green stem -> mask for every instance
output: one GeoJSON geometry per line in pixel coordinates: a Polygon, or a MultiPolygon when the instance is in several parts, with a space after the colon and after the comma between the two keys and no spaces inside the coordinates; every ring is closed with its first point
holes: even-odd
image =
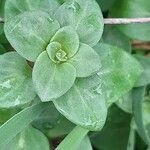
{"type": "Polygon", "coordinates": [[[56,149],[57,150],[69,150],[67,149],[72,150],[76,150],[81,142],[89,131],[89,130],[86,129],[79,126],[76,126],[72,131],[60,144],[56,149]]]}

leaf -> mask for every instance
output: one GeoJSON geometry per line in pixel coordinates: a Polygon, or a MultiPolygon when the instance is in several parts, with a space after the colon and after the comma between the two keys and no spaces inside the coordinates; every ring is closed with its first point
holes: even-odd
{"type": "Polygon", "coordinates": [[[77,150],[93,150],[92,147],[90,140],[88,136],[84,136],[86,137],[81,141],[80,145],[79,145],[77,150]]]}
{"type": "Polygon", "coordinates": [[[59,28],[59,24],[57,21],[50,18],[49,14],[46,13],[41,11],[34,11],[30,12],[26,12],[22,14],[17,16],[9,21],[5,23],[5,28],[4,26],[5,33],[7,38],[10,43],[19,54],[27,59],[31,61],[35,61],[40,54],[45,50],[50,41],[50,40],[59,28]]]}
{"type": "Polygon", "coordinates": [[[44,104],[42,103],[38,104],[37,104],[29,107],[23,110],[14,116],[0,127],[0,141],[1,149],[4,149],[7,144],[9,144],[10,141],[18,134],[27,126],[42,113],[43,110],[47,108],[47,103],[44,104]]]}
{"type": "Polygon", "coordinates": [[[54,12],[58,9],[61,3],[60,0],[29,0],[31,1],[25,0],[21,1],[15,0],[7,0],[5,6],[5,17],[7,20],[17,16],[18,15],[23,13],[27,11],[41,10],[49,13],[51,16],[52,17],[54,12]]]}
{"type": "Polygon", "coordinates": [[[75,126],[74,124],[73,124],[60,114],[57,110],[52,102],[51,102],[49,107],[42,112],[37,119],[33,121],[32,125],[36,128],[40,130],[44,133],[49,137],[51,138],[55,138],[63,136],[70,133],[75,126]]]}
{"type": "Polygon", "coordinates": [[[118,100],[125,94],[130,90],[131,90],[142,71],[141,65],[138,63],[136,59],[126,52],[119,48],[109,45],[101,43],[96,46],[95,47],[96,52],[99,54],[102,66],[101,69],[98,74],[102,81],[102,93],[106,93],[104,94],[108,105],[110,105],[118,100]]]}
{"type": "Polygon", "coordinates": [[[15,52],[11,52],[0,55],[0,108],[7,108],[19,106],[22,106],[26,104],[30,104],[34,98],[35,98],[36,94],[33,87],[31,75],[32,75],[31,71],[32,71],[30,67],[28,65],[25,59],[24,59],[19,55],[15,52]]]}
{"type": "Polygon", "coordinates": [[[22,150],[20,149],[25,150],[49,150],[49,144],[48,140],[44,134],[38,130],[32,127],[27,127],[19,134],[7,145],[7,147],[6,145],[4,150],[22,150]]]}
{"type": "Polygon", "coordinates": [[[8,42],[4,33],[4,24],[2,23],[0,23],[0,43],[3,44],[7,44],[8,42]]]}
{"type": "Polygon", "coordinates": [[[71,65],[67,63],[65,63],[57,64],[51,61],[46,51],[44,51],[38,58],[35,63],[33,70],[33,82],[37,93],[43,102],[53,100],[61,96],[67,92],[73,85],[74,82],[76,78],[76,72],[75,68],[71,65]]]}
{"type": "Polygon", "coordinates": [[[143,71],[141,75],[135,85],[135,87],[144,86],[149,84],[150,82],[150,66],[149,68],[150,64],[150,58],[139,55],[135,55],[135,57],[139,62],[142,66],[143,67],[143,71]]]}
{"type": "Polygon", "coordinates": [[[101,11],[98,5],[95,1],[91,0],[79,0],[73,1],[75,0],[68,0],[70,1],[66,1],[63,5],[62,4],[56,12],[55,15],[56,18],[59,22],[61,26],[61,27],[69,25],[73,26],[74,29],[77,30],[78,36],[79,34],[80,42],[93,46],[96,45],[100,39],[102,35],[104,23],[103,24],[103,19],[101,11]]]}
{"type": "Polygon", "coordinates": [[[138,129],[137,131],[144,141],[145,143],[150,144],[149,142],[149,138],[147,133],[146,128],[144,125],[143,114],[143,103],[145,91],[145,87],[137,87],[139,88],[135,88],[132,94],[133,96],[133,113],[136,124],[138,129]]]}
{"type": "Polygon", "coordinates": [[[102,38],[103,38],[103,42],[117,47],[121,48],[126,51],[129,52],[131,52],[131,43],[129,38],[121,32],[114,26],[106,25],[104,31],[102,38]]]}
{"type": "Polygon", "coordinates": [[[4,9],[5,1],[7,0],[0,0],[0,16],[3,17],[4,15],[4,9]]]}
{"type": "MultiPolygon", "coordinates": [[[[150,1],[148,0],[121,0],[123,1],[117,0],[113,6],[114,6],[111,11],[110,16],[118,18],[136,18],[145,17],[145,18],[150,16],[150,1]]],[[[132,39],[134,39],[148,41],[150,40],[150,32],[149,23],[143,23],[141,24],[133,24],[119,25],[117,26],[120,30],[121,31],[126,35],[132,39]]]]}
{"type": "Polygon", "coordinates": [[[101,86],[100,84],[101,82],[98,76],[97,75],[86,78],[80,78],[76,80],[72,88],[65,94],[61,97],[55,100],[54,99],[54,104],[58,111],[63,115],[69,120],[76,124],[93,131],[94,130],[101,130],[105,123],[107,114],[107,109],[103,95],[101,95],[101,86]]]}
{"type": "Polygon", "coordinates": [[[96,0],[100,6],[102,10],[102,11],[106,11],[110,9],[113,5],[116,0],[96,0]]]}
{"type": "Polygon", "coordinates": [[[131,113],[132,115],[132,90],[130,91],[121,98],[116,102],[117,106],[123,110],[128,113],[131,113]]]}
{"type": "Polygon", "coordinates": [[[0,44],[0,55],[5,53],[6,51],[4,47],[2,47],[4,46],[0,44]]]}
{"type": "Polygon", "coordinates": [[[98,71],[100,69],[101,65],[100,59],[98,54],[96,53],[94,49],[93,49],[89,46],[85,44],[81,43],[79,49],[79,50],[76,55],[72,58],[70,59],[69,63],[70,63],[76,68],[77,72],[77,77],[86,77],[92,75],[98,71]]]}
{"type": "Polygon", "coordinates": [[[88,132],[88,130],[80,127],[78,126],[74,128],[70,134],[66,137],[65,138],[58,146],[56,149],[57,150],[68,150],[66,149],[71,148],[71,150],[77,150],[82,141],[88,132]]]}
{"type": "Polygon", "coordinates": [[[109,108],[108,113],[107,121],[103,129],[99,132],[94,132],[91,136],[90,135],[92,144],[96,149],[101,150],[125,150],[127,149],[127,145],[129,136],[130,128],[131,115],[130,115],[126,113],[120,109],[115,105],[113,105],[109,108]]]}
{"type": "Polygon", "coordinates": [[[51,42],[57,42],[61,44],[61,49],[65,51],[67,53],[67,57],[69,58],[75,55],[78,50],[79,46],[79,39],[78,35],[74,29],[70,26],[65,26],[67,27],[64,27],[58,30],[54,36],[52,37],[51,42]]]}

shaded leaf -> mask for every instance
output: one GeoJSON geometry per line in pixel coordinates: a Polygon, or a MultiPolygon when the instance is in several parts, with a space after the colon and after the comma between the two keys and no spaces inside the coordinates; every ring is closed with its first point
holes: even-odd
{"type": "Polygon", "coordinates": [[[45,150],[50,150],[49,148],[49,144],[48,140],[44,134],[38,130],[33,128],[34,127],[27,127],[19,134],[6,146],[4,150],[42,150],[40,149],[45,150]]]}

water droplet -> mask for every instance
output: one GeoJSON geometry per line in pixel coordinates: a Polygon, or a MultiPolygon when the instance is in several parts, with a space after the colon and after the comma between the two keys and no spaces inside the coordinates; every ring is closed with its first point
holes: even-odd
{"type": "Polygon", "coordinates": [[[71,3],[68,7],[68,9],[75,11],[73,12],[78,12],[79,11],[81,7],[80,7],[79,3],[78,3],[74,1],[74,2],[71,3]]]}
{"type": "Polygon", "coordinates": [[[0,83],[0,86],[3,88],[1,89],[5,88],[10,89],[12,87],[10,81],[11,80],[8,80],[2,83],[0,83]]]}
{"type": "Polygon", "coordinates": [[[24,147],[25,141],[23,135],[21,134],[18,144],[18,145],[20,149],[24,149],[24,147]]]}

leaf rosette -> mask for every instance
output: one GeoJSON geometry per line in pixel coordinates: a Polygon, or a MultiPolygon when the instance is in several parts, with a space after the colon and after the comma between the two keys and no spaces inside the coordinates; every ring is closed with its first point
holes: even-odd
{"type": "Polygon", "coordinates": [[[43,102],[50,101],[56,99],[66,93],[73,85],[77,77],[87,77],[97,73],[101,66],[100,57],[92,47],[97,44],[101,37],[103,29],[102,15],[97,3],[90,0],[86,1],[86,6],[83,5],[84,2],[81,0],[71,1],[73,0],[67,1],[62,4],[58,1],[51,0],[51,5],[47,7],[43,4],[47,2],[36,1],[39,3],[39,11],[38,6],[35,2],[29,4],[24,2],[26,8],[22,8],[20,2],[15,0],[12,1],[8,0],[6,3],[6,15],[5,32],[8,39],[11,44],[19,54],[28,60],[35,62],[32,75],[35,88],[37,93],[43,102]],[[92,3],[93,5],[92,9],[88,6],[92,3]],[[15,9],[20,8],[20,13],[15,9]],[[13,14],[11,12],[13,8],[13,14]],[[30,7],[26,6],[30,5],[30,7]],[[53,5],[54,7],[50,6],[53,5]],[[56,8],[52,9],[49,8],[56,8]]]}

